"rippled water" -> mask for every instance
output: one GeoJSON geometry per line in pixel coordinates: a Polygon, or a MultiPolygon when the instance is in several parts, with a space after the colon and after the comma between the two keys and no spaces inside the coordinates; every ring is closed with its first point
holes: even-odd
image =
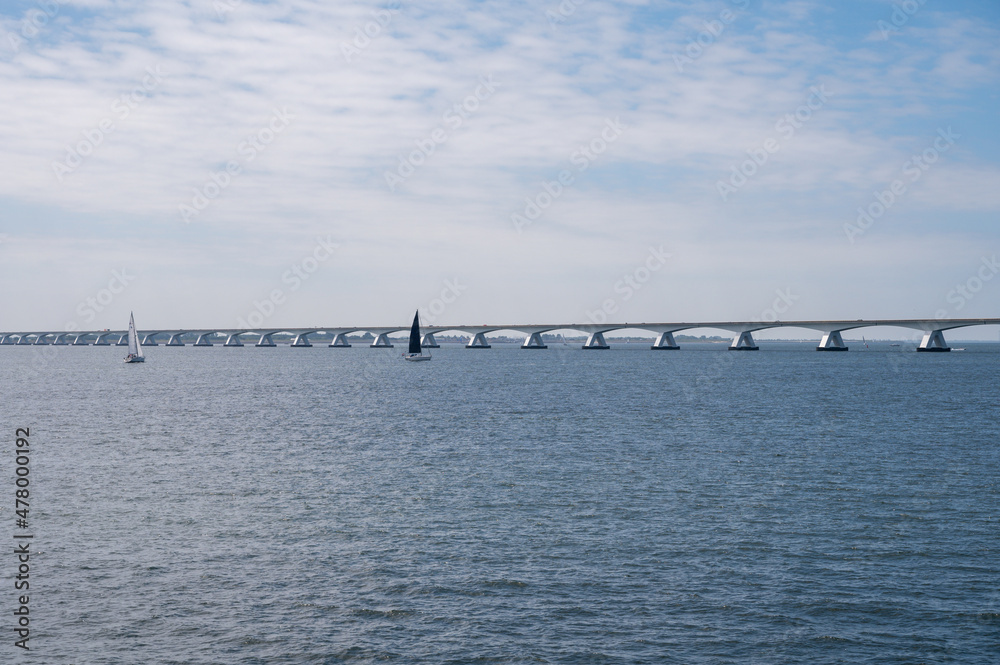
{"type": "MultiPolygon", "coordinates": [[[[396,351],[366,349],[150,348],[145,365],[125,366],[118,348],[59,348],[43,361],[35,348],[0,347],[3,426],[0,537],[11,543],[14,427],[32,427],[32,661],[50,663],[326,663],[349,662],[545,663],[996,663],[1000,657],[999,345],[969,344],[965,353],[923,354],[886,346],[840,354],[814,353],[811,345],[763,343],[759,353],[730,353],[712,344],[688,344],[679,352],[650,352],[647,344],[595,352],[553,345],[549,350],[440,348],[431,363],[403,363],[396,351]]],[[[0,652],[27,662],[12,646],[14,590],[3,584],[0,652]]]]}

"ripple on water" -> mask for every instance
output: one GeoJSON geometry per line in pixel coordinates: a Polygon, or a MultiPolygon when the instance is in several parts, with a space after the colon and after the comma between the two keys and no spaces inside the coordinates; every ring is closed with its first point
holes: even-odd
{"type": "Polygon", "coordinates": [[[994,520],[1000,497],[1000,424],[992,391],[1000,362],[997,344],[932,360],[913,354],[905,365],[889,363],[890,350],[873,344],[868,353],[814,354],[797,345],[768,345],[758,354],[727,354],[714,345],[688,345],[678,354],[651,354],[629,349],[530,354],[500,346],[486,353],[445,347],[416,369],[375,350],[150,348],[145,367],[123,368],[115,348],[74,348],[29,383],[22,381],[31,357],[24,349],[0,347],[0,376],[10,425],[32,425],[39,533],[37,647],[47,663],[166,663],[537,663],[995,662],[1000,618],[1000,534],[994,520]]]}

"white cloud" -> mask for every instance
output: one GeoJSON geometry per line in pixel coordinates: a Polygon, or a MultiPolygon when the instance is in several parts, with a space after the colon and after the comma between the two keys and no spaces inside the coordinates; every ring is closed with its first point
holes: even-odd
{"type": "MultiPolygon", "coordinates": [[[[434,285],[453,273],[482,275],[461,302],[473,319],[549,317],[556,293],[569,318],[589,302],[590,277],[626,263],[652,241],[682,241],[702,263],[684,264],[693,276],[716,259],[735,266],[741,249],[726,238],[767,237],[760,251],[778,258],[748,265],[750,287],[767,294],[783,285],[787,265],[831,241],[828,235],[931,138],[911,125],[914,117],[931,128],[972,107],[997,84],[997,29],[949,13],[934,14],[934,28],[914,19],[904,39],[867,43],[861,30],[849,49],[804,26],[831,10],[809,2],[750,8],[738,17],[681,73],[672,60],[730,2],[676,5],[657,11],[639,4],[587,2],[555,29],[545,17],[546,5],[493,3],[404,3],[350,63],[342,52],[381,6],[375,3],[241,2],[220,18],[210,3],[73,3],[34,40],[0,58],[0,144],[0,197],[26,212],[3,219],[3,229],[28,256],[62,248],[77,270],[102,275],[122,247],[144,264],[155,265],[158,252],[173,258],[155,272],[192,291],[183,308],[173,300],[162,311],[181,325],[203,324],[218,310],[214,295],[237,287],[253,268],[263,273],[321,232],[345,239],[346,283],[358,293],[347,298],[350,320],[382,316],[378,302],[400,310],[419,288],[400,288],[405,280],[434,285]],[[576,148],[597,136],[606,119],[620,117],[629,128],[522,238],[510,225],[510,214],[569,163],[576,148]],[[726,205],[720,201],[715,184],[775,131],[775,122],[804,103],[811,86],[826,84],[834,95],[726,205]],[[492,76],[500,85],[393,194],[383,175],[443,122],[442,115],[473,93],[483,76],[492,76]],[[240,174],[188,225],[178,213],[230,160],[238,163],[240,174]],[[52,169],[107,118],[115,127],[60,183],[52,169]],[[239,148],[249,136],[266,129],[275,109],[288,109],[292,120],[251,162],[239,148]],[[158,67],[166,74],[123,119],[112,105],[158,67]],[[45,241],[27,232],[33,215],[88,221],[53,225],[61,236],[45,241]]],[[[968,145],[947,156],[906,203],[931,210],[996,214],[996,160],[985,160],[968,145]]],[[[672,293],[671,308],[725,318],[740,298],[709,299],[680,274],[686,292],[672,293]]],[[[58,271],[41,282],[43,289],[62,290],[73,275],[58,271]]],[[[31,300],[8,296],[21,321],[31,319],[31,300]]],[[[323,303],[324,293],[302,294],[303,309],[323,303]]],[[[650,299],[644,318],[671,318],[650,299]]],[[[904,244],[909,238],[898,226],[883,232],[904,244]]],[[[152,286],[148,298],[167,298],[152,286]]]]}

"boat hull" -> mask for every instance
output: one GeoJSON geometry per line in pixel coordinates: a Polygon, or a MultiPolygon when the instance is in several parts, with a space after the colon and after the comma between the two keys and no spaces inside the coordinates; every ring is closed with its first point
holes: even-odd
{"type": "Polygon", "coordinates": [[[408,361],[414,361],[412,362],[421,361],[427,361],[431,360],[431,355],[408,354],[404,354],[404,359],[408,361]]]}

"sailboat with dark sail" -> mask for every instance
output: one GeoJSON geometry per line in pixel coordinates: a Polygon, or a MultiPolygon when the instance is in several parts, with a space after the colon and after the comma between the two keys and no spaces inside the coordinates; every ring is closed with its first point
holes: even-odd
{"type": "Polygon", "coordinates": [[[431,355],[429,351],[425,354],[421,346],[421,337],[419,325],[419,312],[416,311],[410,331],[408,352],[402,355],[406,361],[426,361],[431,360],[431,355]]]}
{"type": "Polygon", "coordinates": [[[130,320],[128,334],[128,342],[129,352],[123,361],[126,363],[142,363],[145,359],[139,342],[137,333],[134,322],[134,315],[130,312],[130,320]]]}

